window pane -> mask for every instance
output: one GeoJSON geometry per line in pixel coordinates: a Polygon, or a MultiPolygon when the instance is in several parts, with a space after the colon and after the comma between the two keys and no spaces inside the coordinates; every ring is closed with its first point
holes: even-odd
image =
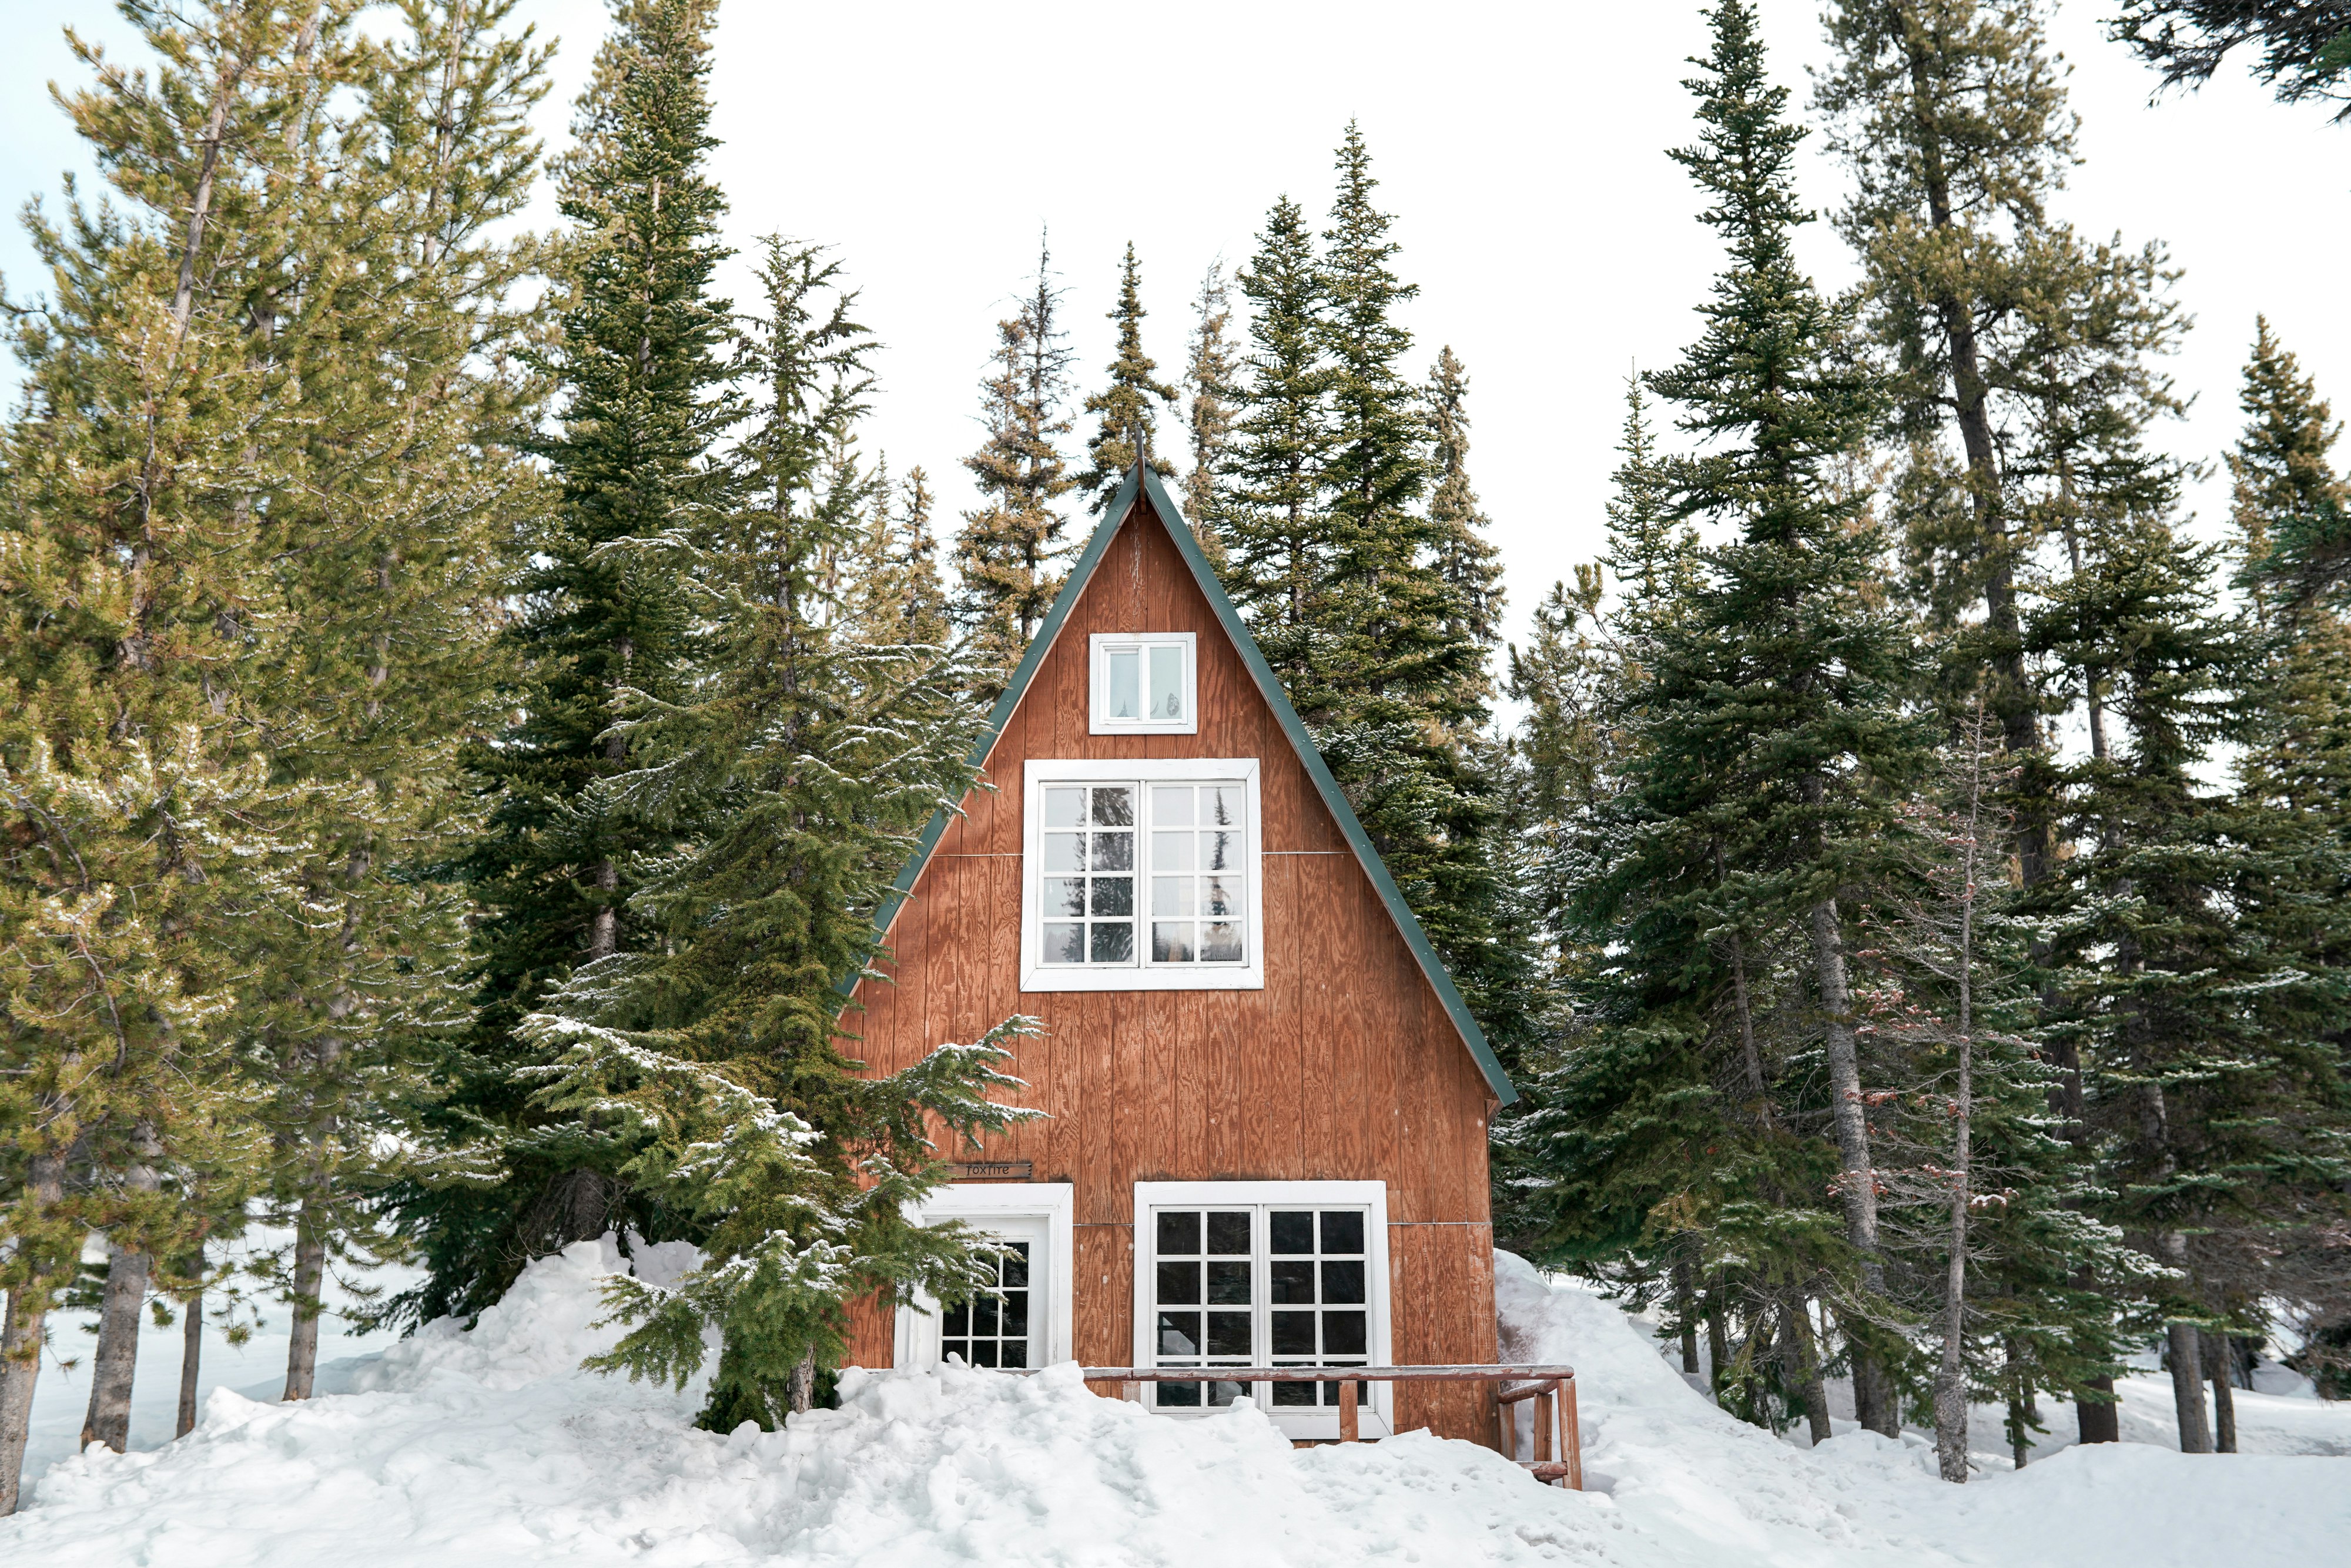
{"type": "Polygon", "coordinates": [[[1161,1355],[1193,1356],[1201,1354],[1200,1312],[1162,1312],[1157,1314],[1159,1350],[1161,1355]]]}
{"type": "Polygon", "coordinates": [[[1095,877],[1092,881],[1092,915],[1099,916],[1128,916],[1134,914],[1134,878],[1122,877],[1095,877]]]}
{"type": "Polygon", "coordinates": [[[1096,871],[1130,871],[1134,869],[1134,834],[1123,831],[1099,831],[1092,834],[1092,869],[1096,871]]]}
{"type": "Polygon", "coordinates": [[[1193,852],[1196,835],[1188,831],[1155,831],[1153,835],[1153,870],[1166,872],[1185,872],[1193,869],[1193,852]]]}
{"type": "Polygon", "coordinates": [[[1220,1356],[1248,1357],[1252,1352],[1251,1313],[1245,1312],[1211,1312],[1207,1313],[1207,1354],[1220,1356]]]}
{"type": "Polygon", "coordinates": [[[1163,876],[1153,879],[1153,914],[1162,915],[1190,915],[1193,912],[1194,878],[1163,876]]]}
{"type": "Polygon", "coordinates": [[[1002,1343],[1000,1365],[1008,1368],[1026,1368],[1028,1364],[1028,1346],[1025,1339],[1011,1339],[1002,1343]]]}
{"type": "Polygon", "coordinates": [[[1212,1212],[1207,1216],[1207,1252],[1212,1255],[1248,1255],[1250,1250],[1250,1211],[1212,1212]]]}
{"type": "Polygon", "coordinates": [[[1209,1396],[1208,1404],[1212,1406],[1227,1406],[1248,1398],[1251,1385],[1225,1381],[1208,1384],[1209,1396]]]}
{"type": "Polygon", "coordinates": [[[1081,877],[1046,877],[1042,885],[1042,913],[1048,916],[1081,916],[1085,912],[1085,880],[1081,877]]]}
{"type": "Polygon", "coordinates": [[[1201,927],[1199,958],[1205,962],[1240,962],[1245,960],[1244,924],[1240,922],[1224,922],[1205,925],[1201,927]]]}
{"type": "Polygon", "coordinates": [[[1160,1211],[1156,1217],[1156,1251],[1161,1254],[1197,1254],[1201,1249],[1201,1214],[1196,1211],[1160,1211]]]}
{"type": "Polygon", "coordinates": [[[1000,1297],[990,1293],[982,1293],[972,1301],[974,1335],[994,1335],[999,1333],[998,1319],[1000,1297]]]}
{"type": "Polygon", "coordinates": [[[1139,649],[1108,650],[1106,656],[1108,688],[1106,698],[1106,716],[1115,718],[1134,719],[1139,716],[1139,649]]]}
{"type": "Polygon", "coordinates": [[[999,1276],[1002,1286],[1008,1289],[1025,1289],[1028,1285],[1028,1244],[1019,1243],[1007,1249],[999,1257],[999,1276]]]}
{"type": "Polygon", "coordinates": [[[1276,1304],[1312,1304],[1315,1300],[1314,1265],[1310,1260],[1277,1260],[1269,1265],[1270,1301],[1276,1304]]]}
{"type": "Polygon", "coordinates": [[[1311,1211],[1275,1211],[1270,1217],[1270,1250],[1276,1254],[1311,1254],[1315,1250],[1313,1239],[1313,1215],[1311,1211]]]}
{"type": "Polygon", "coordinates": [[[1322,1234],[1322,1251],[1327,1254],[1359,1254],[1364,1252],[1364,1216],[1361,1211],[1324,1211],[1321,1214],[1322,1234]]]}
{"type": "Polygon", "coordinates": [[[1155,786],[1153,792],[1152,808],[1155,825],[1162,828],[1176,828],[1192,826],[1195,789],[1189,785],[1155,786]]]}
{"type": "Polygon", "coordinates": [[[1098,787],[1092,789],[1092,823],[1097,826],[1130,827],[1134,824],[1133,790],[1127,787],[1098,787]]]}
{"type": "Polygon", "coordinates": [[[1082,824],[1086,791],[1081,788],[1047,788],[1044,791],[1044,826],[1049,827],[1075,827],[1082,824]]]}
{"type": "Polygon", "coordinates": [[[1091,960],[1095,963],[1130,963],[1134,956],[1134,928],[1130,923],[1095,925],[1092,928],[1091,960]]]}
{"type": "Polygon", "coordinates": [[[967,1337],[969,1333],[969,1307],[967,1303],[946,1308],[943,1312],[943,1333],[951,1336],[967,1337]]]}
{"type": "Polygon", "coordinates": [[[1084,926],[1081,924],[1046,923],[1042,929],[1042,962],[1050,964],[1080,964],[1085,960],[1084,926]]]}
{"type": "Polygon", "coordinates": [[[1238,783],[1220,784],[1202,792],[1213,797],[1206,805],[1205,822],[1219,826],[1240,826],[1245,821],[1246,787],[1238,783]]]}
{"type": "Polygon", "coordinates": [[[1202,914],[1218,916],[1235,916],[1240,915],[1241,889],[1238,876],[1227,877],[1209,877],[1202,879],[1202,914]]]}
{"type": "Polygon", "coordinates": [[[1333,1355],[1361,1355],[1366,1354],[1367,1337],[1367,1314],[1359,1311],[1332,1311],[1322,1313],[1323,1353],[1333,1355]]]}
{"type": "Polygon", "coordinates": [[[1201,1404],[1201,1385],[1196,1383],[1164,1383],[1156,1385],[1158,1405],[1163,1407],[1198,1407],[1201,1404]]]}
{"type": "Polygon", "coordinates": [[[1316,1402],[1317,1384],[1274,1384],[1273,1388],[1273,1403],[1278,1406],[1312,1406],[1316,1402]]]}
{"type": "Polygon", "coordinates": [[[1311,1312],[1276,1312],[1270,1314],[1271,1331],[1271,1354],[1276,1356],[1311,1356],[1316,1354],[1316,1314],[1311,1312]]]}
{"type": "Polygon", "coordinates": [[[1007,1339],[1024,1339],[1029,1332],[1027,1291],[1009,1291],[1002,1299],[1000,1334],[1007,1339]]]}
{"type": "Polygon", "coordinates": [[[1214,831],[1203,834],[1201,869],[1210,871],[1239,870],[1242,851],[1241,833],[1230,831],[1214,831]]]}
{"type": "Polygon", "coordinates": [[[1201,1301],[1201,1264],[1196,1261],[1172,1261],[1162,1260],[1156,1264],[1156,1299],[1160,1304],[1196,1304],[1201,1301]]]}
{"type": "Polygon", "coordinates": [[[1194,961],[1192,925],[1186,922],[1154,922],[1152,956],[1155,963],[1186,963],[1194,961]]]}
{"type": "Polygon", "coordinates": [[[1150,684],[1150,716],[1154,720],[1176,721],[1182,719],[1181,684],[1182,649],[1176,646],[1156,646],[1149,649],[1150,684]]]}
{"type": "Polygon", "coordinates": [[[952,1357],[960,1357],[967,1365],[970,1362],[970,1348],[967,1341],[949,1340],[942,1342],[942,1359],[946,1360],[952,1357]]]}
{"type": "Polygon", "coordinates": [[[1360,1260],[1327,1261],[1322,1265],[1322,1301],[1329,1303],[1361,1303],[1364,1301],[1364,1263],[1360,1260]]]}
{"type": "Polygon", "coordinates": [[[1049,832],[1043,835],[1044,873],[1082,872],[1085,868],[1085,834],[1078,832],[1049,832]]]}
{"type": "Polygon", "coordinates": [[[1252,1301],[1250,1275],[1251,1264],[1246,1260],[1234,1261],[1212,1261],[1207,1266],[1207,1300],[1212,1304],[1250,1305],[1252,1301]]]}

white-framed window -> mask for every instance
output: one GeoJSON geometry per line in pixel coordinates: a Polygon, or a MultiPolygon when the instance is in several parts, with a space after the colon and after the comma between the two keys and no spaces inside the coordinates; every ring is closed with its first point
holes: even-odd
{"type": "Polygon", "coordinates": [[[1029,760],[1025,763],[1021,989],[1032,992],[1129,989],[1249,989],[1264,986],[1259,766],[1256,758],[1165,758],[1111,760],[1029,760]]]}
{"type": "MultiPolygon", "coordinates": [[[[1294,1437],[1336,1437],[1339,1384],[1252,1384],[1214,1377],[1217,1367],[1391,1364],[1385,1184],[1374,1181],[1136,1183],[1135,1191],[1135,1365],[1201,1368],[1202,1380],[1143,1385],[1145,1406],[1165,1415],[1201,1415],[1240,1402],[1253,1402],[1294,1437]]],[[[1385,1385],[1358,1385],[1361,1430],[1369,1437],[1394,1432],[1392,1390],[1385,1385]]]]}
{"type": "Polygon", "coordinates": [[[1072,1269],[1073,1260],[1072,1188],[1069,1183],[953,1184],[937,1189],[911,1211],[917,1224],[958,1219],[994,1239],[992,1284],[958,1307],[945,1308],[925,1294],[898,1308],[893,1363],[901,1369],[926,1370],[956,1356],[970,1366],[1040,1367],[1073,1358],[1072,1269]]]}
{"type": "Polygon", "coordinates": [[[1091,733],[1196,734],[1196,635],[1190,632],[1125,634],[1093,633],[1090,639],[1091,733]]]}

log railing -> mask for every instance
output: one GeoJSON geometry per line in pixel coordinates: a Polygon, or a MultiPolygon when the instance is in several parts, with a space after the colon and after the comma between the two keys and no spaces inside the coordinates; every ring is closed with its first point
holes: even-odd
{"type": "Polygon", "coordinates": [[[1583,1488],[1574,1369],[1562,1365],[1460,1365],[1358,1366],[1082,1368],[1081,1376],[1088,1382],[1119,1384],[1125,1397],[1139,1400],[1141,1384],[1166,1382],[1339,1383],[1340,1442],[1359,1441],[1357,1384],[1375,1382],[1479,1382],[1522,1385],[1499,1390],[1501,1451],[1545,1482],[1562,1481],[1573,1490],[1583,1488]],[[1533,1458],[1517,1461],[1516,1404],[1534,1400],[1533,1458]]]}

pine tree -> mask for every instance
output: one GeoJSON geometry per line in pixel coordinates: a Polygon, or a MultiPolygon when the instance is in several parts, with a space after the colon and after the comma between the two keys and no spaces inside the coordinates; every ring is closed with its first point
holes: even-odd
{"type": "MultiPolygon", "coordinates": [[[[2351,7],[2337,0],[2128,0],[2110,24],[2114,36],[2163,72],[2163,86],[2199,87],[2210,79],[2231,50],[2258,45],[2261,57],[2252,68],[2254,78],[2273,88],[2278,101],[2290,104],[2314,98],[2351,99],[2351,7]]],[[[2334,116],[2338,122],[2351,118],[2351,100],[2334,116]]]]}
{"type": "Polygon", "coordinates": [[[0,1514],[14,1511],[47,1312],[92,1229],[110,1248],[86,1439],[124,1447],[140,1318],[150,1286],[165,1287],[209,1215],[189,1195],[214,1178],[248,1179],[261,1159],[235,1072],[236,926],[297,902],[289,873],[302,791],[272,779],[260,717],[241,700],[240,667],[270,653],[284,631],[256,498],[270,491],[301,423],[291,397],[255,350],[252,296],[303,195],[288,169],[324,89],[303,58],[317,37],[270,7],[225,5],[135,19],[162,62],[152,77],[126,75],[76,44],[98,83],[63,100],[113,188],[103,208],[69,194],[62,223],[28,214],[29,234],[54,292],[11,322],[26,387],[0,457],[0,664],[9,686],[0,727],[0,1181],[5,1187],[7,1321],[0,1355],[0,1514]]]}
{"type": "Polygon", "coordinates": [[[1465,686],[1454,701],[1465,711],[1483,711],[1493,698],[1488,663],[1499,644],[1503,593],[1499,550],[1485,534],[1491,522],[1483,513],[1467,471],[1469,421],[1466,406],[1468,377],[1449,346],[1442,350],[1426,390],[1436,479],[1427,510],[1440,535],[1434,553],[1437,571],[1447,591],[1446,636],[1456,644],[1477,652],[1476,666],[1464,672],[1465,686]]]}
{"type": "Polygon", "coordinates": [[[946,595],[937,567],[937,541],[931,519],[935,500],[925,470],[917,465],[894,486],[883,465],[874,475],[875,499],[847,589],[851,597],[848,618],[861,640],[878,646],[914,644],[944,650],[951,640],[946,595]]]}
{"type": "Polygon", "coordinates": [[[963,460],[977,480],[984,505],[967,515],[956,540],[954,620],[972,647],[977,697],[993,702],[1049,612],[1063,580],[1056,565],[1071,547],[1064,539],[1066,521],[1055,506],[1074,486],[1056,443],[1071,427],[1062,413],[1071,355],[1058,320],[1061,293],[1052,284],[1049,252],[1041,247],[1035,288],[1013,317],[1000,320],[992,371],[983,385],[983,422],[988,434],[980,451],[963,460]]]}
{"type": "Polygon", "coordinates": [[[429,1277],[398,1306],[416,1317],[475,1313],[495,1300],[531,1257],[626,1222],[658,1237],[677,1222],[627,1189],[608,1139],[529,1105],[538,1048],[517,1034],[517,1022],[575,967],[634,949],[645,934],[630,903],[649,862],[668,852],[672,836],[594,787],[632,768],[630,729],[617,721],[623,701],[672,699],[685,682],[689,604],[681,589],[679,554],[686,532],[731,505],[732,479],[710,456],[739,409],[727,394],[730,307],[710,294],[712,274],[727,253],[716,235],[724,200],[702,170],[709,151],[707,79],[713,0],[622,0],[580,103],[575,149],[559,162],[559,209],[575,227],[559,338],[540,364],[562,400],[559,428],[530,444],[545,458],[557,493],[528,539],[536,562],[523,582],[523,612],[504,639],[521,666],[513,727],[468,755],[490,802],[487,827],[461,864],[479,907],[477,1017],[453,1053],[439,1124],[468,1149],[402,1197],[403,1225],[420,1237],[429,1277]]]}
{"type": "Polygon", "coordinates": [[[1196,315],[1184,382],[1188,399],[1186,422],[1190,439],[1190,465],[1184,480],[1186,517],[1213,566],[1224,570],[1222,520],[1229,482],[1223,471],[1234,434],[1236,387],[1242,362],[1232,336],[1230,287],[1221,257],[1205,273],[1195,308],[1196,315]]]}
{"type": "Polygon", "coordinates": [[[561,1061],[544,1103],[608,1139],[623,1157],[621,1173],[696,1222],[707,1260],[668,1290],[615,1281],[607,1301],[633,1329],[599,1366],[682,1383],[704,1363],[705,1331],[722,1339],[705,1427],[719,1431],[809,1408],[816,1373],[842,1354],[848,1301],[880,1288],[968,1289],[974,1236],[915,1226],[904,1207],[939,1179],[926,1117],[967,1139],[1023,1115],[987,1098],[1016,1084],[998,1066],[1030,1024],[1016,1019],[973,1046],[950,1045],[891,1079],[865,1079],[844,1050],[840,980],[864,972],[880,946],[873,913],[935,804],[967,789],[970,716],[954,695],[959,675],[935,648],[866,645],[852,635],[836,562],[857,549],[866,517],[841,467],[865,405],[871,343],[831,263],[815,247],[766,241],[759,274],[764,309],[749,323],[746,356],[760,387],[755,420],[735,459],[740,507],[694,524],[684,543],[700,680],[679,700],[640,698],[628,721],[636,765],[597,786],[633,814],[671,826],[682,847],[649,875],[635,905],[664,940],[582,969],[524,1027],[561,1061]]]}
{"type": "Polygon", "coordinates": [[[1871,1330],[1884,1287],[1870,1140],[1851,988],[1852,925],[1905,838],[1898,791],[1922,770],[1925,737],[1899,700],[1917,662],[1907,629],[1880,600],[1883,540],[1849,467],[1877,417],[1879,387],[1846,353],[1847,318],[1795,266],[1791,236],[1808,215],[1796,204],[1791,166],[1802,130],[1784,120],[1785,90],[1769,87],[1750,5],[1729,0],[1708,12],[1715,43],[1689,88],[1699,96],[1700,144],[1674,153],[1704,191],[1729,256],[1703,314],[1708,329],[1677,368],[1648,378],[1706,449],[1667,467],[1675,518],[1726,524],[1730,538],[1698,553],[1698,580],[1672,612],[1646,616],[1625,709],[1634,741],[1624,791],[1599,829],[1604,863],[1584,892],[1584,915],[1614,950],[1595,1009],[1607,1020],[1544,1089],[1528,1144],[1566,1178],[1562,1199],[1604,1202],[1609,1217],[1590,1239],[1681,1251],[1719,1288],[1750,1291],[1750,1367],[1771,1356],[1808,1384],[1800,1298],[1824,1291],[1839,1301],[1864,1424],[1888,1432],[1896,1422],[1886,1339],[1871,1330]],[[1826,1101],[1804,1098],[1780,1061],[1820,1053],[1826,1101]],[[1784,1355],[1764,1324],[1790,1325],[1784,1355]],[[1841,1215],[1818,1207],[1823,1191],[1837,1193],[1841,1215]]]}
{"type": "Polygon", "coordinates": [[[1076,489],[1089,494],[1091,509],[1098,514],[1107,507],[1123,481],[1139,459],[1147,456],[1155,472],[1168,477],[1176,472],[1174,463],[1156,449],[1155,399],[1173,409],[1176,404],[1176,390],[1155,380],[1156,364],[1143,350],[1140,324],[1147,314],[1140,301],[1139,265],[1130,240],[1123,261],[1118,301],[1107,317],[1117,325],[1117,342],[1106,388],[1085,398],[1083,412],[1099,416],[1097,428],[1088,444],[1089,466],[1074,482],[1076,489]]]}

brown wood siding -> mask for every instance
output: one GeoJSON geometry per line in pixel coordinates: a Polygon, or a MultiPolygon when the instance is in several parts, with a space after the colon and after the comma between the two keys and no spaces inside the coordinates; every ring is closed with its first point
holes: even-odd
{"type": "MultiPolygon", "coordinates": [[[[1048,1113],[988,1144],[987,1157],[1033,1160],[1036,1178],[1073,1184],[1075,1351],[1083,1364],[1126,1364],[1132,1356],[1133,1184],[1145,1180],[1383,1180],[1389,1194],[1392,1351],[1402,1364],[1490,1362],[1496,1352],[1486,1136],[1492,1097],[1477,1066],[1165,532],[1138,507],[1114,539],[990,755],[987,780],[946,833],[890,931],[892,984],[863,983],[845,1020],[852,1051],[878,1072],[899,1070],[946,1040],[968,1041],[1016,1011],[1039,1017],[1048,1033],[1024,1046],[1012,1070],[1030,1085],[1024,1103],[1048,1113]],[[1019,971],[1024,759],[1196,757],[1259,758],[1266,982],[1263,990],[1021,993],[1019,971]],[[1189,736],[1092,736],[1089,732],[1087,649],[1092,632],[1196,632],[1198,733],[1189,736]]],[[[1408,1385],[1398,1396],[1403,1424],[1486,1441],[1494,1429],[1490,1390],[1408,1385]]],[[[892,1362],[891,1314],[875,1304],[852,1315],[852,1361],[873,1367],[892,1362]]]]}

